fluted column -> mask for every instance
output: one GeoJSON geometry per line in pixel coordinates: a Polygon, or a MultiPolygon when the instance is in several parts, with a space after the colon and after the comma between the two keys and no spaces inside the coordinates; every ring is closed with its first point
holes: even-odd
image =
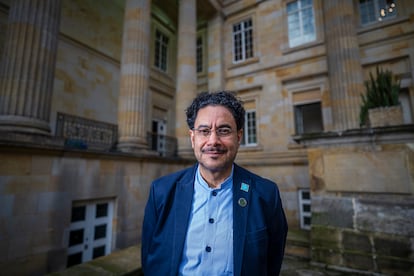
{"type": "Polygon", "coordinates": [[[359,127],[360,94],[363,88],[363,77],[355,24],[355,18],[353,6],[353,0],[331,0],[327,1],[323,1],[325,20],[325,29],[328,58],[328,65],[332,107],[333,123],[333,130],[340,131],[359,127]]]}
{"type": "Polygon", "coordinates": [[[125,7],[122,52],[118,114],[119,141],[118,145],[118,149],[125,152],[139,152],[146,151],[148,148],[146,137],[149,125],[149,110],[151,101],[149,87],[149,80],[150,30],[150,22],[151,0],[127,0],[125,7]]]}
{"type": "Polygon", "coordinates": [[[223,29],[223,19],[221,14],[218,11],[214,18],[209,21],[208,30],[208,87],[210,91],[216,91],[224,89],[224,53],[224,37],[222,29],[223,29]]]}
{"type": "Polygon", "coordinates": [[[188,127],[186,123],[186,119],[185,110],[197,94],[196,52],[196,0],[179,0],[179,7],[178,32],[177,74],[176,97],[176,136],[178,140],[178,147],[179,155],[186,157],[187,156],[193,156],[188,131],[188,127]]]}
{"type": "Polygon", "coordinates": [[[50,135],[50,113],[58,39],[61,5],[61,0],[16,0],[10,2],[8,26],[4,49],[0,65],[0,130],[9,131],[17,131],[50,135]]]}

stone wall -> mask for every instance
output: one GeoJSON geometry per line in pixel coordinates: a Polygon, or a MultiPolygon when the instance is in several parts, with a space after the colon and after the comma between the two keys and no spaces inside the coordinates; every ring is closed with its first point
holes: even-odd
{"type": "MultiPolygon", "coordinates": [[[[354,137],[345,133],[329,141],[321,138],[312,141],[320,141],[319,145],[314,144],[308,152],[312,197],[312,226],[310,242],[312,261],[334,267],[381,273],[388,275],[407,275],[414,272],[414,223],[414,153],[412,139],[402,133],[398,136],[394,133],[391,137],[377,129],[370,131],[354,137]],[[393,139],[395,143],[388,143],[393,139]],[[343,139],[347,139],[346,144],[343,139]]],[[[412,132],[412,125],[407,133],[412,132]]]]}
{"type": "Polygon", "coordinates": [[[110,198],[114,203],[114,212],[112,226],[112,246],[111,251],[139,244],[141,237],[141,226],[144,209],[151,181],[157,177],[189,166],[193,161],[186,160],[162,158],[151,156],[126,155],[114,152],[96,152],[89,150],[66,149],[62,140],[55,138],[38,137],[1,133],[0,147],[0,270],[2,275],[41,275],[66,268],[66,262],[72,206],[74,202],[78,202],[110,198]]]}

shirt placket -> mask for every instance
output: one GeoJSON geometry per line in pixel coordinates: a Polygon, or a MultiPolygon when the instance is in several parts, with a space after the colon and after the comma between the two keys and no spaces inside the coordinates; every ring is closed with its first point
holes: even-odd
{"type": "Polygon", "coordinates": [[[220,189],[215,190],[211,191],[208,201],[207,215],[206,218],[207,219],[206,226],[206,238],[207,236],[205,251],[208,262],[213,266],[213,259],[215,251],[215,239],[217,231],[217,225],[218,217],[217,219],[218,211],[218,206],[220,199],[220,189]]]}

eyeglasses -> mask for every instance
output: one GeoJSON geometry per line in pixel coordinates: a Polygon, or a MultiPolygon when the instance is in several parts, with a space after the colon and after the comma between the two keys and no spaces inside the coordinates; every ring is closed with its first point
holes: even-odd
{"type": "MultiPolygon", "coordinates": [[[[207,127],[200,127],[197,129],[193,128],[193,131],[195,131],[197,135],[201,136],[206,138],[211,136],[212,130],[211,128],[207,127]]],[[[221,127],[216,129],[215,128],[215,132],[218,137],[227,137],[231,135],[233,131],[231,128],[227,127],[221,127]]]]}

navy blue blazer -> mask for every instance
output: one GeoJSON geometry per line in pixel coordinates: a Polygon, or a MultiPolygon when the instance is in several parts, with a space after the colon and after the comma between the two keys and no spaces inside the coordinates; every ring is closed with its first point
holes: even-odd
{"type": "MultiPolygon", "coordinates": [[[[233,235],[234,275],[279,275],[283,257],[287,232],[288,228],[277,185],[273,182],[252,173],[240,167],[235,164],[233,176],[233,235]],[[244,207],[237,202],[243,197],[248,203],[244,207]],[[240,187],[242,183],[248,184],[249,188],[247,192],[240,187]]],[[[145,276],[177,275],[182,255],[192,205],[194,186],[194,182],[197,165],[195,166],[155,180],[152,184],[146,207],[142,231],[142,268],[145,276]]]]}

